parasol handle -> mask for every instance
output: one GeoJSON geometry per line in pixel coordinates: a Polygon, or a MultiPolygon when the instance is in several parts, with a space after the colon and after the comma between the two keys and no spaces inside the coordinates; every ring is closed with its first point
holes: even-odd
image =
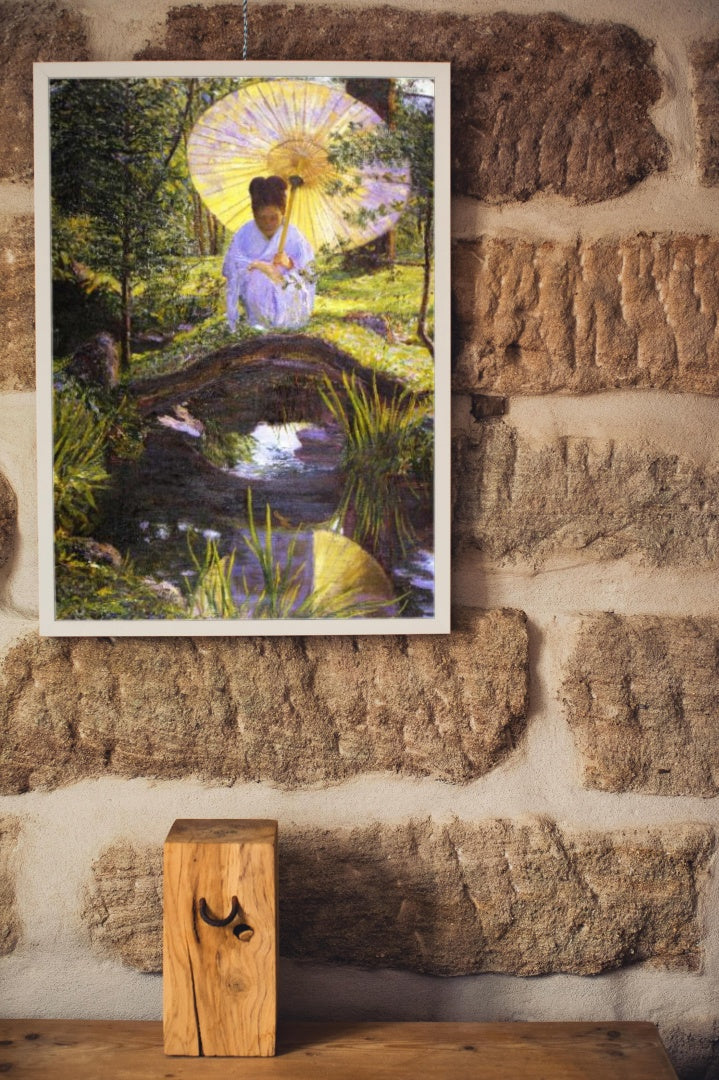
{"type": "Polygon", "coordinates": [[[303,179],[297,175],[291,175],[289,178],[290,190],[287,207],[285,215],[277,254],[280,255],[283,253],[290,221],[296,190],[304,183],[303,179]]]}

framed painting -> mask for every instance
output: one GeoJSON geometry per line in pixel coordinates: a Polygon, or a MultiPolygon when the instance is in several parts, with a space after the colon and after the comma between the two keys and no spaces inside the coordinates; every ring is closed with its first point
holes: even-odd
{"type": "Polygon", "coordinates": [[[52,635],[225,635],[439,633],[450,630],[450,347],[449,64],[261,63],[35,64],[37,335],[41,634],[52,635]]]}

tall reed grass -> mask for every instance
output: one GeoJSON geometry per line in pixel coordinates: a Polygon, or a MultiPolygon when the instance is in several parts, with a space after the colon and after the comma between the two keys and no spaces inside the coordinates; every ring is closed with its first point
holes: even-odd
{"type": "Polygon", "coordinates": [[[283,556],[277,553],[269,503],[265,506],[264,535],[259,531],[253,508],[252,491],[248,488],[247,498],[248,533],[244,537],[245,544],[255,559],[261,575],[262,585],[258,593],[251,590],[244,571],[239,575],[238,588],[244,599],[238,603],[233,594],[232,584],[237,554],[236,548],[228,555],[220,556],[216,541],[208,539],[202,559],[198,558],[193,547],[192,536],[188,533],[188,544],[195,575],[193,582],[186,585],[188,612],[192,618],[259,619],[353,618],[394,614],[401,605],[403,598],[386,599],[363,596],[354,579],[345,586],[341,580],[332,583],[318,582],[306,562],[297,559],[298,530],[290,538],[283,556]]]}
{"type": "Polygon", "coordinates": [[[320,389],[322,400],[341,429],[346,441],[341,460],[345,483],[339,509],[340,522],[349,534],[382,561],[391,565],[406,554],[415,539],[408,508],[412,499],[418,499],[431,478],[433,469],[433,428],[431,422],[431,406],[408,391],[399,392],[387,401],[380,396],[376,383],[368,390],[353,376],[343,375],[344,401],[329,378],[320,389]]]}

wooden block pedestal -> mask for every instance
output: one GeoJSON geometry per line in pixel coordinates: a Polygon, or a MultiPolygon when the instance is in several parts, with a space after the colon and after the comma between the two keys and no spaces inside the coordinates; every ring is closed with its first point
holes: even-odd
{"type": "Polygon", "coordinates": [[[272,1056],[275,1052],[277,989],[277,821],[257,820],[176,820],[164,845],[163,959],[163,1002],[164,1048],[167,1055],[216,1057],[272,1056]]]}

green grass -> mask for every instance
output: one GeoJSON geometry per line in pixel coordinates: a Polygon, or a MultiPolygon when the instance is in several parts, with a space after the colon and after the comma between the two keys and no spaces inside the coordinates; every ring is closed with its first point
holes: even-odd
{"type": "MultiPolygon", "coordinates": [[[[313,316],[302,332],[328,341],[347,352],[364,365],[402,379],[416,391],[433,389],[434,364],[427,350],[416,338],[416,320],[422,285],[422,267],[418,265],[398,265],[370,272],[327,267],[320,272],[313,316]],[[380,315],[389,327],[391,340],[347,318],[353,315],[380,315]]],[[[220,257],[209,257],[202,260],[187,260],[185,266],[167,272],[166,279],[153,287],[159,298],[176,289],[178,302],[190,298],[213,313],[186,330],[178,333],[170,343],[156,350],[132,354],[131,379],[178,371],[208,353],[256,336],[262,332],[254,331],[241,317],[234,332],[228,328],[224,311],[224,291],[220,257]]],[[[159,300],[153,305],[148,303],[144,319],[160,326],[159,313],[172,314],[174,304],[168,300],[164,310],[159,300]]],[[[150,289],[149,285],[145,291],[141,290],[138,302],[140,311],[150,289]]]]}
{"type": "Polygon", "coordinates": [[[56,618],[61,619],[163,619],[188,617],[183,606],[163,600],[134,569],[129,562],[119,569],[108,565],[95,564],[74,556],[59,544],[56,549],[56,618]]]}
{"type": "Polygon", "coordinates": [[[425,347],[390,343],[373,331],[348,321],[317,318],[313,320],[314,334],[342,349],[371,370],[381,372],[402,380],[415,391],[433,390],[434,366],[431,358],[425,347]]]}
{"type": "Polygon", "coordinates": [[[315,308],[311,324],[313,332],[345,350],[366,366],[400,378],[415,390],[432,390],[434,377],[434,363],[428,351],[416,337],[416,323],[422,287],[422,267],[418,265],[399,265],[371,272],[333,270],[321,274],[318,284],[315,308]],[[347,318],[353,315],[373,315],[383,317],[390,330],[393,340],[386,340],[379,334],[347,318]]]}
{"type": "Polygon", "coordinates": [[[202,313],[221,312],[224,294],[224,281],[221,275],[222,259],[218,256],[198,257],[170,260],[162,271],[154,273],[149,279],[137,283],[133,296],[133,307],[136,320],[145,327],[166,331],[170,330],[179,324],[197,320],[202,313]]]}
{"type": "Polygon", "coordinates": [[[235,333],[230,330],[224,316],[215,314],[199,323],[190,330],[178,332],[170,343],[158,349],[132,355],[129,379],[131,380],[169,373],[183,369],[205,355],[253,336],[254,332],[245,323],[240,322],[235,333]]]}
{"type": "Polygon", "coordinates": [[[346,270],[329,268],[320,273],[317,290],[318,300],[324,314],[339,316],[354,311],[363,311],[386,316],[404,325],[409,330],[414,324],[422,288],[422,268],[419,264],[390,266],[371,271],[346,270]]]}

